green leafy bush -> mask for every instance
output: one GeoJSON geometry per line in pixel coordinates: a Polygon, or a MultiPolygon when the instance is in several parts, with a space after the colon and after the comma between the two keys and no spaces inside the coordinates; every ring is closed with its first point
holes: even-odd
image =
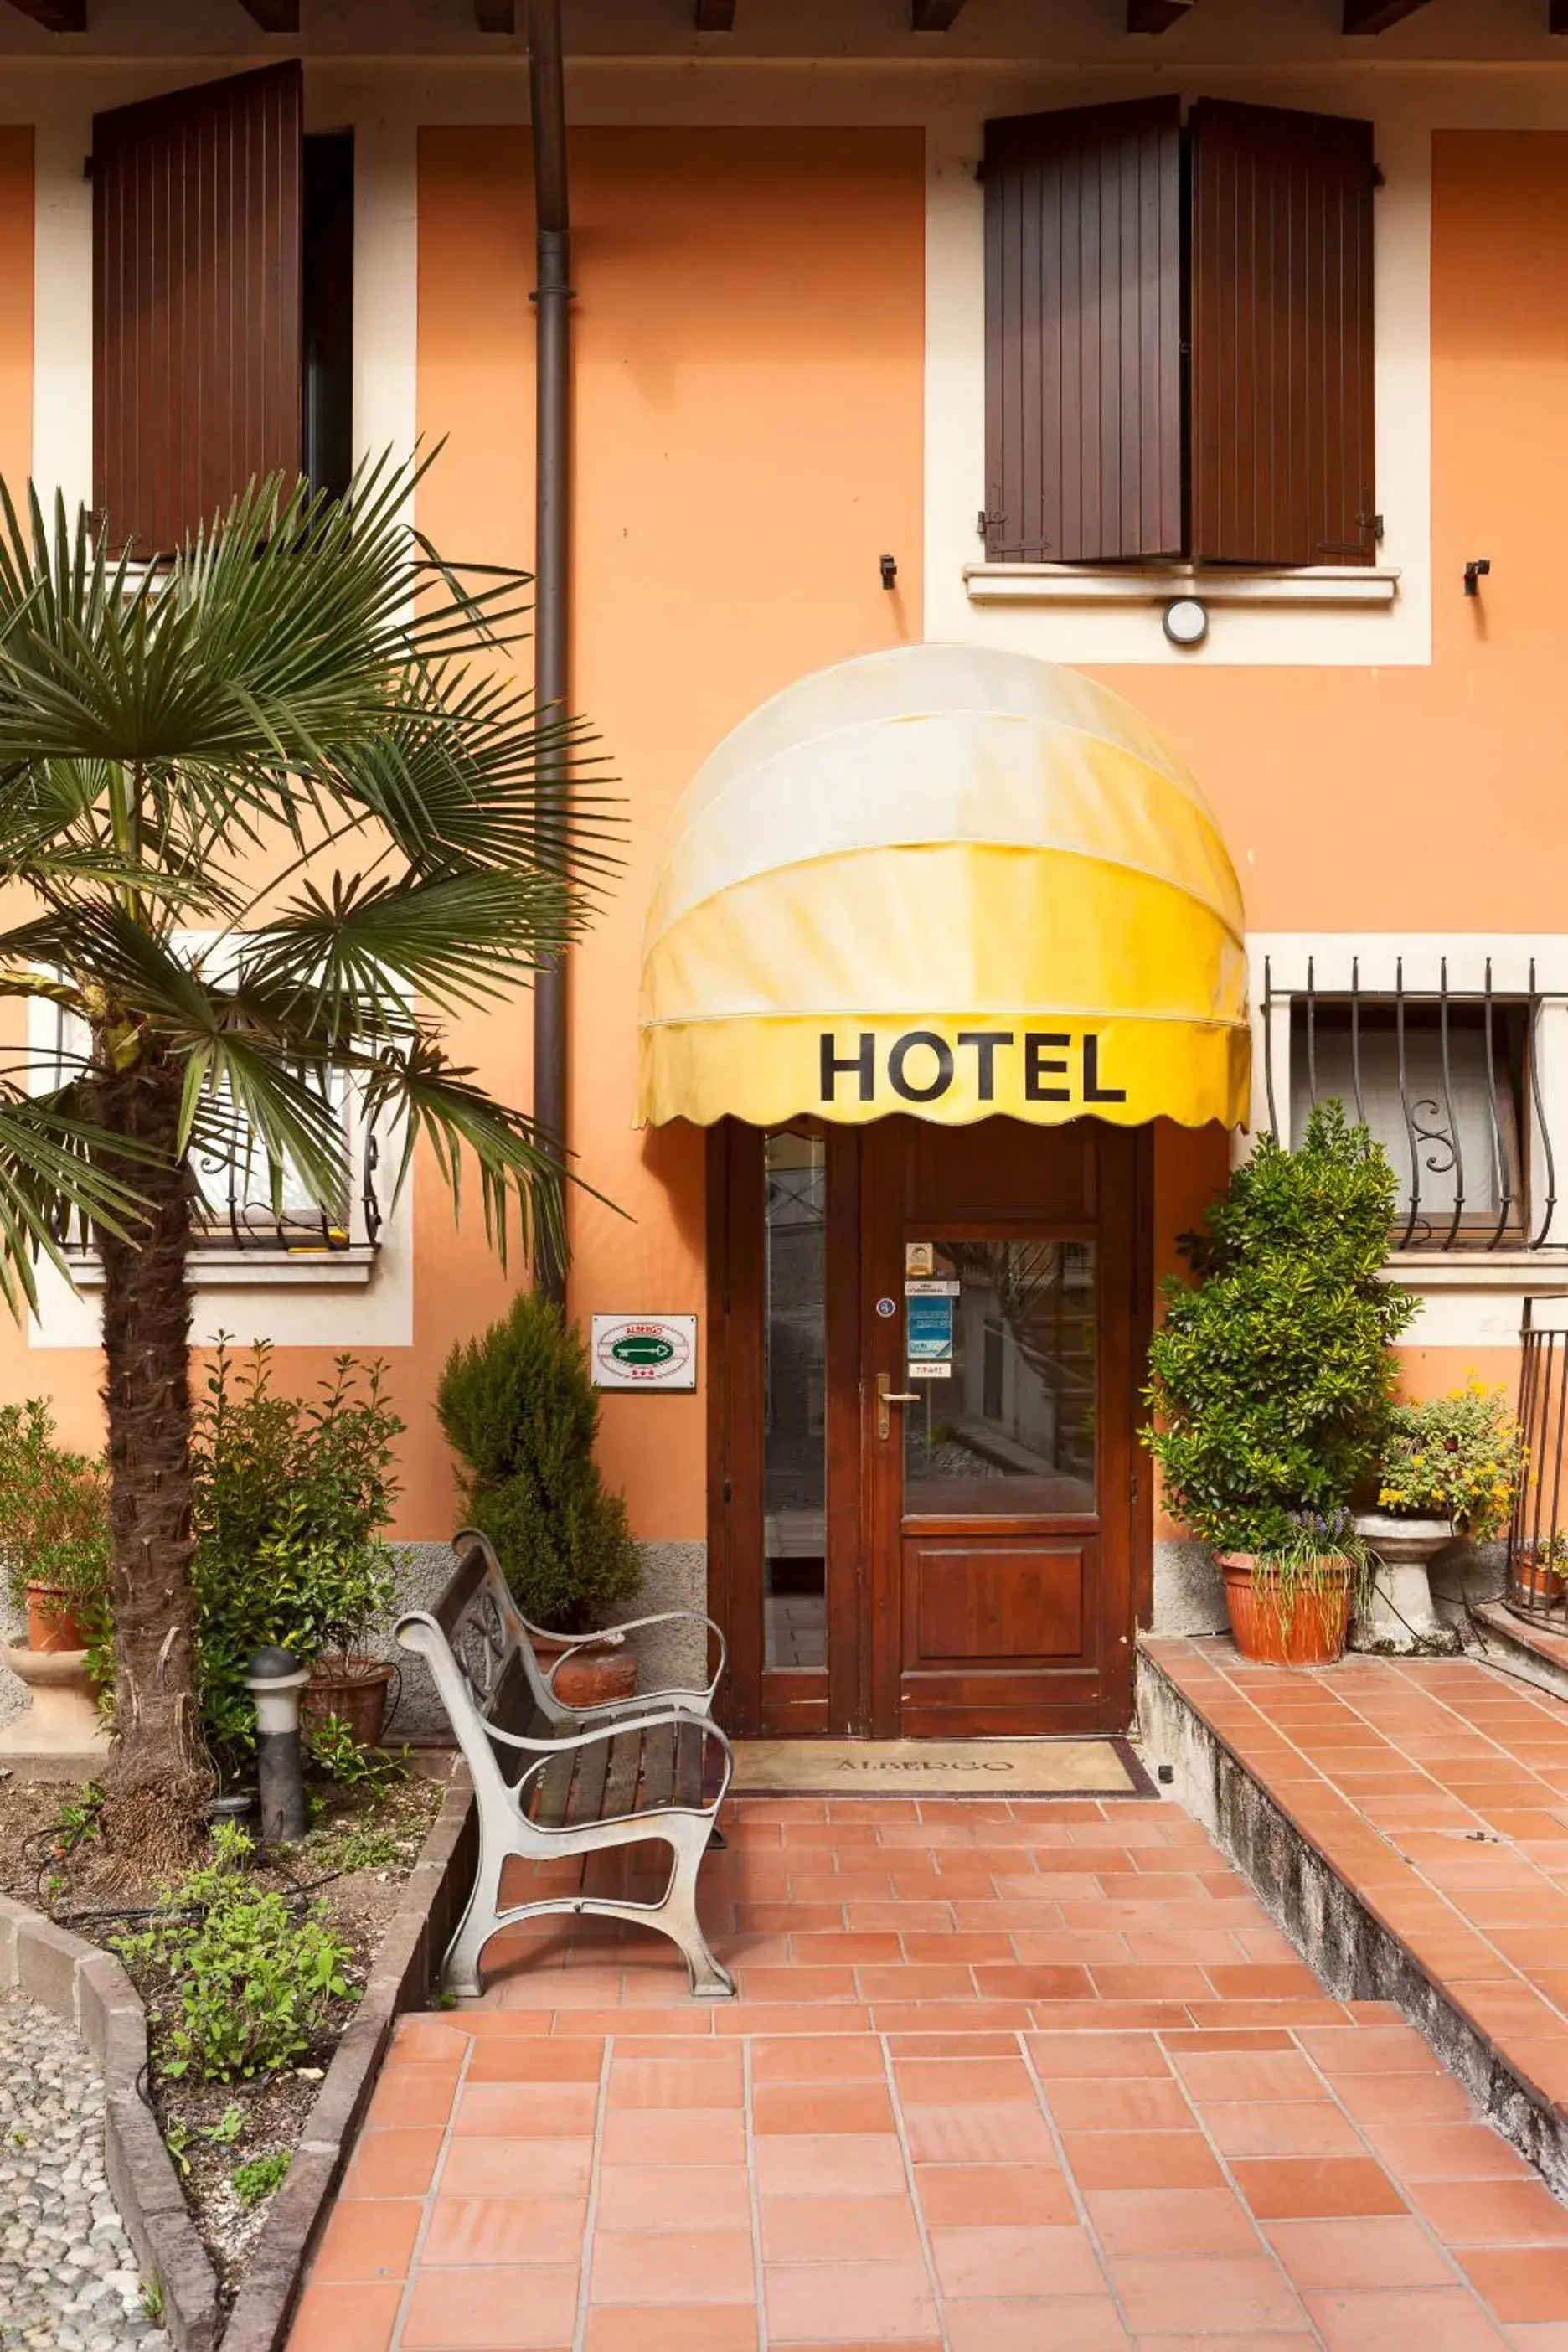
{"type": "Polygon", "coordinates": [[[369,1622],[392,1599],[391,1555],[380,1534],[395,1503],[395,1449],[405,1425],[384,1399],[383,1366],[342,1355],[310,1402],[282,1395],[273,1387],[270,1349],[258,1343],[243,1367],[220,1345],[194,1424],[195,1548],[192,1574],[197,1606],[197,1671],[204,1725],[210,1748],[232,1771],[255,1749],[254,1708],[243,1677],[256,1648],[276,1643],[308,1668],[323,1654],[351,1652],[363,1643],[369,1622]]]}
{"type": "Polygon", "coordinates": [[[62,1447],[57,1442],[49,1401],[37,1397],[0,1407],[0,1554],[12,1602],[20,1607],[29,1581],[58,1588],[88,1632],[91,1649],[106,1648],[111,1635],[109,1602],[110,1567],[109,1478],[105,1460],[62,1447]]]}
{"type": "Polygon", "coordinates": [[[290,2152],[286,2149],[276,2149],[236,2167],[230,2178],[240,2206],[248,2210],[274,2192],[281,2184],[289,2168],[290,2152]]]}
{"type": "Polygon", "coordinates": [[[1164,1321],[1151,1341],[1148,1402],[1156,1418],[1142,1436],[1161,1466],[1171,1513],[1215,1550],[1296,1559],[1304,1529],[1339,1549],[1352,1494],[1376,1460],[1387,1422],[1395,1370],[1392,1347],[1416,1309],[1411,1294],[1381,1279],[1395,1200],[1395,1180],[1384,1152],[1363,1128],[1351,1128],[1338,1102],[1315,1108],[1300,1149],[1290,1152],[1266,1133],[1209,1214],[1207,1234],[1184,1237],[1183,1249],[1198,1277],[1195,1287],[1174,1276],[1163,1286],[1164,1321]]]}
{"type": "Polygon", "coordinates": [[[163,2072],[174,2078],[191,2073],[206,2081],[228,2082],[276,2072],[306,2052],[327,2021],[331,2002],[353,1994],[346,1972],[353,1952],[327,1923],[323,1906],[298,1917],[279,1891],[257,1887],[247,1874],[253,1842],[237,1825],[219,1822],[212,1832],[212,1862],[194,1871],[165,1896],[164,1909],[143,1931],[112,1938],[112,1948],[133,1967],[162,1964],[171,1971],[179,2021],[168,2028],[161,2054],[163,2072]]]}
{"type": "Polygon", "coordinates": [[[594,1459],[599,1412],[581,1337],[557,1307],[531,1293],[522,1293],[507,1314],[472,1342],[455,1348],[443,1370],[437,1399],[443,1430],[468,1469],[461,1487],[468,1521],[489,1536],[524,1614],[546,1628],[566,1632],[589,1631],[610,1605],[633,1594],[641,1571],[622,1498],[605,1487],[594,1459]]]}
{"type": "Polygon", "coordinates": [[[366,1790],[378,1801],[387,1790],[410,1778],[406,1748],[401,1757],[359,1746],[349,1724],[333,1713],[306,1720],[303,1732],[307,1765],[311,1770],[344,1788],[366,1790]]]}
{"type": "Polygon", "coordinates": [[[1462,1389],[1419,1403],[1393,1406],[1382,1456],[1378,1507],[1397,1517],[1427,1517],[1447,1520],[1476,1540],[1494,1539],[1508,1528],[1521,1465],[1520,1427],[1502,1386],[1487,1386],[1473,1375],[1462,1389]]]}

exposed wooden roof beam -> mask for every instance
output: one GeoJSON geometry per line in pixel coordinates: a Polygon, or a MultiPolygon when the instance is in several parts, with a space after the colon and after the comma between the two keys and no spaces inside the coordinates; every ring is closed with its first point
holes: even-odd
{"type": "Polygon", "coordinates": [[[10,0],[10,5],[50,33],[82,32],[87,29],[87,0],[10,0]]]}
{"type": "Polygon", "coordinates": [[[300,0],[240,0],[240,5],[262,30],[272,33],[294,34],[300,31],[300,0]]]}
{"type": "Polygon", "coordinates": [[[1426,4],[1426,0],[1344,0],[1342,31],[1347,36],[1373,36],[1381,34],[1426,4]]]}
{"type": "Polygon", "coordinates": [[[698,32],[731,33],[734,28],[736,0],[695,0],[694,22],[698,32]]]}
{"type": "Polygon", "coordinates": [[[943,33],[950,29],[964,4],[964,0],[910,0],[910,30],[919,33],[943,33]]]}
{"type": "Polygon", "coordinates": [[[477,27],[481,32],[509,35],[516,31],[516,12],[515,0],[474,0],[474,12],[477,27]]]}
{"type": "Polygon", "coordinates": [[[1130,33],[1156,35],[1165,32],[1188,14],[1194,0],[1127,0],[1127,28],[1130,33]]]}

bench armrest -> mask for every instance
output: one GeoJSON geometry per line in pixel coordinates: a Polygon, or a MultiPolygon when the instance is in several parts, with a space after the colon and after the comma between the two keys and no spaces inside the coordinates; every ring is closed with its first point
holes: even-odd
{"type": "MultiPolygon", "coordinates": [[[[686,1622],[701,1625],[718,1644],[718,1664],[710,1680],[699,1691],[689,1695],[700,1696],[710,1701],[723,1675],[727,1661],[727,1643],[722,1631],[715,1622],[702,1612],[689,1610],[673,1610],[619,1623],[601,1632],[574,1639],[543,1674],[544,1682],[553,1689],[553,1677],[568,1658],[579,1653],[597,1647],[621,1646],[628,1633],[666,1624],[686,1622]]],[[[542,1633],[545,1630],[529,1625],[530,1633],[542,1633]]]]}

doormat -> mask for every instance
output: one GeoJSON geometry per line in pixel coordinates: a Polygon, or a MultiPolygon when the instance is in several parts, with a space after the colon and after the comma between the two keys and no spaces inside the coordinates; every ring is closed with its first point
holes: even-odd
{"type": "Polygon", "coordinates": [[[1130,1798],[1153,1796],[1156,1792],[1125,1738],[1047,1739],[846,1741],[816,1739],[734,1741],[733,1794],[1130,1798]]]}

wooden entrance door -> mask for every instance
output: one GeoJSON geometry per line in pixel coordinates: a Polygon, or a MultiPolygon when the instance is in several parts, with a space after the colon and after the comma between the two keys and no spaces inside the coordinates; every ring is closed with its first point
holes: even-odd
{"type": "Polygon", "coordinates": [[[910,1737],[1122,1729],[1130,1718],[1135,1594],[1146,1527],[1134,1433],[1146,1298],[1145,1138],[1090,1121],[1044,1130],[998,1119],[958,1130],[892,1118],[859,1130],[800,1124],[768,1135],[733,1124],[714,1132],[710,1162],[710,1604],[731,1643],[726,1722],[742,1734],[910,1737]]]}

